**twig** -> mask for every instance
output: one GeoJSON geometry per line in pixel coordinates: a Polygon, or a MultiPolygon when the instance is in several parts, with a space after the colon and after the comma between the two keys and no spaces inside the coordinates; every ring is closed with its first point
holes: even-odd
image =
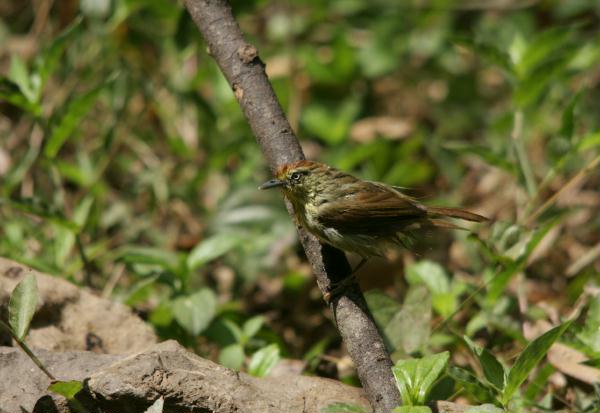
{"type": "MultiPolygon", "coordinates": [[[[186,7],[207,43],[209,52],[216,61],[232,88],[235,96],[272,170],[287,163],[304,159],[304,155],[297,139],[279,104],[265,73],[264,65],[259,58],[257,49],[244,40],[240,29],[233,17],[228,3],[224,0],[186,0],[186,7]]],[[[330,303],[338,329],[353,361],[366,394],[375,412],[388,412],[400,403],[400,397],[395,385],[391,370],[392,364],[381,337],[368,310],[363,296],[358,286],[354,285],[346,294],[330,303]]],[[[322,293],[326,293],[332,283],[344,278],[351,270],[343,253],[329,246],[320,244],[317,239],[302,228],[298,228],[299,236],[322,293]]],[[[293,217],[291,205],[287,203],[288,210],[293,217]]]]}

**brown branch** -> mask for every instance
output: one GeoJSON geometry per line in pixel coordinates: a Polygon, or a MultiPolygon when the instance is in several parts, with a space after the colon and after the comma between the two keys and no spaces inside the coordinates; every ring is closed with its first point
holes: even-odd
{"type": "MultiPolygon", "coordinates": [[[[186,7],[207,43],[209,53],[213,56],[230,85],[272,170],[285,163],[305,159],[301,147],[277,99],[265,73],[264,65],[259,58],[257,49],[244,40],[240,29],[233,17],[228,3],[224,0],[186,0],[186,7]]],[[[366,394],[375,412],[387,412],[399,404],[400,398],[391,373],[391,363],[380,335],[366,306],[364,298],[358,286],[354,285],[346,294],[332,301],[331,306],[338,329],[353,361],[366,394]]],[[[344,254],[340,251],[319,243],[317,239],[302,228],[298,228],[299,236],[322,293],[326,293],[332,283],[340,280],[350,273],[350,268],[344,254]]],[[[293,217],[291,206],[287,203],[288,210],[293,217]]]]}

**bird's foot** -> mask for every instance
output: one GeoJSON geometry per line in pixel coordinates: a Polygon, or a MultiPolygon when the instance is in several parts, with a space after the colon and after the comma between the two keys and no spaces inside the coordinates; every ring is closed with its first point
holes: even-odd
{"type": "Polygon", "coordinates": [[[339,296],[344,294],[351,285],[357,282],[357,278],[355,274],[351,274],[342,280],[338,282],[331,284],[329,290],[325,293],[323,297],[326,303],[330,304],[333,299],[339,296]]]}

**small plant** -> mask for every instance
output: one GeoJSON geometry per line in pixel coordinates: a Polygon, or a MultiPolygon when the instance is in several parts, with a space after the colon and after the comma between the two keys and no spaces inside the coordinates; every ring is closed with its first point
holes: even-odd
{"type": "Polygon", "coordinates": [[[34,275],[30,274],[17,284],[10,297],[9,306],[9,325],[0,320],[0,326],[8,332],[18,345],[30,358],[36,365],[52,382],[47,389],[65,397],[76,412],[86,411],[81,404],[75,399],[75,395],[83,388],[83,383],[79,381],[60,381],[55,378],[26,344],[24,340],[30,327],[31,321],[35,312],[38,300],[38,295],[37,282],[34,275]]]}
{"type": "MultiPolygon", "coordinates": [[[[246,359],[246,353],[253,337],[259,332],[265,320],[263,316],[256,316],[249,319],[240,327],[232,321],[225,319],[224,325],[234,338],[235,342],[222,348],[219,358],[219,362],[225,366],[237,370],[241,368],[246,359]]],[[[274,343],[265,346],[261,348],[253,354],[247,365],[247,370],[249,374],[259,377],[267,376],[280,359],[280,353],[279,346],[274,343]]]]}
{"type": "Polygon", "coordinates": [[[506,409],[510,409],[511,404],[517,401],[516,395],[522,383],[526,380],[530,373],[540,362],[557,339],[568,329],[572,322],[570,320],[548,331],[529,343],[519,355],[511,368],[506,367],[490,352],[471,341],[468,337],[464,337],[465,342],[477,359],[482,369],[484,378],[480,379],[475,378],[469,371],[456,367],[451,367],[448,371],[449,375],[459,383],[463,384],[465,388],[471,389],[475,393],[485,394],[506,409]]]}
{"type": "Polygon", "coordinates": [[[398,360],[392,369],[404,406],[397,407],[393,412],[402,413],[431,413],[431,409],[425,405],[429,393],[433,386],[440,376],[445,371],[450,355],[447,351],[418,359],[398,360]]]}

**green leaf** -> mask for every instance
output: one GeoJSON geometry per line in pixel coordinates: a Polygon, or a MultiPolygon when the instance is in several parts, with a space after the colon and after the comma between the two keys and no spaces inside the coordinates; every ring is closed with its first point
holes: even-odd
{"type": "Polygon", "coordinates": [[[79,124],[87,114],[98,98],[105,85],[100,85],[92,89],[71,99],[67,105],[63,115],[55,124],[45,145],[44,152],[45,156],[54,159],[65,142],[75,131],[79,124]]]}
{"type": "Polygon", "coordinates": [[[402,307],[385,326],[383,330],[384,336],[390,342],[393,351],[401,348],[405,353],[409,354],[422,349],[427,344],[431,330],[430,326],[431,316],[431,295],[425,286],[420,285],[410,287],[407,293],[402,307]]]}
{"type": "Polygon", "coordinates": [[[334,104],[314,103],[306,107],[303,113],[302,119],[302,123],[309,133],[331,145],[339,144],[343,142],[347,139],[349,130],[353,121],[359,113],[360,107],[359,102],[355,99],[349,99],[342,102],[337,102],[334,104]]]}
{"type": "Polygon", "coordinates": [[[254,336],[260,329],[264,323],[265,319],[264,317],[259,315],[251,318],[246,321],[243,326],[243,333],[246,337],[248,339],[254,336]]]}
{"type": "Polygon", "coordinates": [[[211,322],[216,312],[217,304],[217,298],[213,291],[207,288],[204,288],[194,294],[176,298],[173,302],[173,314],[177,322],[191,335],[196,336],[200,334],[211,322]]]}
{"type": "Polygon", "coordinates": [[[457,301],[455,296],[451,291],[449,277],[441,266],[433,261],[423,260],[407,267],[406,272],[407,281],[412,284],[422,283],[426,285],[432,294],[432,304],[434,309],[443,317],[448,317],[454,312],[457,306],[457,301]]]}
{"type": "Polygon", "coordinates": [[[464,388],[479,401],[493,401],[498,393],[497,391],[481,381],[469,371],[455,366],[450,366],[447,370],[447,374],[464,388]]]}
{"type": "Polygon", "coordinates": [[[489,383],[493,385],[496,389],[500,390],[504,389],[506,377],[505,369],[492,353],[470,340],[466,335],[462,337],[474,355],[477,357],[482,368],[485,376],[489,383]]]}
{"type": "Polygon", "coordinates": [[[426,406],[400,406],[395,408],[391,411],[394,413],[432,413],[432,411],[430,407],[426,406]]]}
{"type": "Polygon", "coordinates": [[[235,323],[232,320],[224,318],[226,319],[222,319],[222,323],[225,328],[226,328],[236,341],[236,342],[241,344],[244,345],[246,344],[246,337],[244,333],[240,327],[235,323]]]}
{"type": "Polygon", "coordinates": [[[398,360],[392,368],[396,383],[401,395],[403,402],[408,405],[423,405],[432,386],[446,367],[449,357],[449,353],[447,351],[418,359],[398,360]]]}
{"type": "Polygon", "coordinates": [[[378,327],[382,329],[391,321],[395,314],[401,310],[402,306],[396,300],[377,289],[373,289],[365,292],[365,299],[378,327]]]}
{"type": "Polygon", "coordinates": [[[325,407],[321,409],[321,413],[366,413],[370,411],[366,408],[362,406],[356,404],[344,402],[334,402],[325,407]]]}
{"type": "Polygon", "coordinates": [[[492,165],[516,175],[517,170],[514,163],[512,162],[503,154],[494,152],[489,146],[478,145],[474,143],[467,142],[451,141],[453,142],[444,143],[442,147],[447,150],[457,152],[461,154],[472,154],[476,155],[488,163],[492,165]]]}
{"type": "Polygon", "coordinates": [[[587,134],[580,138],[575,147],[578,152],[583,152],[587,150],[592,148],[596,148],[600,147],[600,133],[596,132],[587,134]]]}
{"type": "Polygon", "coordinates": [[[248,366],[248,373],[257,377],[266,377],[280,360],[280,350],[277,344],[270,344],[254,353],[248,366]]]}
{"type": "Polygon", "coordinates": [[[503,69],[508,75],[512,75],[514,72],[514,68],[510,58],[509,54],[493,45],[489,43],[477,42],[469,38],[463,37],[454,37],[453,40],[456,44],[467,48],[473,51],[478,56],[489,63],[496,65],[503,69]]]}
{"type": "Polygon", "coordinates": [[[36,102],[31,102],[21,91],[18,85],[12,81],[4,77],[0,76],[0,101],[4,100],[35,116],[39,116],[41,112],[41,106],[36,102]]]}
{"type": "Polygon", "coordinates": [[[506,268],[496,275],[494,277],[489,287],[487,295],[487,300],[493,303],[502,295],[511,278],[516,274],[525,268],[528,258],[537,246],[554,226],[558,224],[563,218],[563,216],[558,216],[541,227],[534,231],[523,252],[514,262],[506,266],[506,268]]]}
{"type": "Polygon", "coordinates": [[[570,141],[572,140],[575,127],[574,114],[575,108],[579,101],[581,96],[581,91],[573,97],[567,105],[562,114],[560,132],[559,131],[560,136],[570,141]]]}
{"type": "Polygon", "coordinates": [[[204,240],[194,247],[192,251],[189,254],[187,260],[187,266],[189,270],[194,270],[215,259],[223,255],[238,245],[242,240],[234,234],[228,233],[221,233],[204,240]]]}
{"type": "MultiPolygon", "coordinates": [[[[74,245],[76,240],[76,234],[72,231],[66,228],[57,225],[55,229],[56,233],[54,244],[55,250],[55,263],[59,269],[64,267],[66,260],[74,245]]],[[[87,195],[77,206],[73,214],[73,221],[81,229],[85,224],[94,201],[94,197],[91,195],[87,195]]]]}
{"type": "MultiPolygon", "coordinates": [[[[592,298],[586,316],[584,324],[580,330],[576,333],[576,337],[587,347],[587,352],[597,355],[600,350],[600,338],[598,332],[598,327],[600,323],[600,317],[599,302],[597,298],[592,298]]],[[[594,366],[598,368],[598,363],[594,366]]]]}
{"type": "Polygon", "coordinates": [[[36,279],[33,274],[29,274],[21,281],[20,281],[11,294],[9,304],[9,322],[14,334],[19,340],[23,340],[29,328],[32,319],[35,312],[38,299],[38,292],[36,279]]]}
{"type": "Polygon", "coordinates": [[[447,275],[441,265],[429,260],[423,260],[411,265],[406,268],[406,275],[408,283],[415,284],[421,282],[425,284],[433,294],[440,293],[446,293],[450,292],[450,284],[447,275]]]}
{"type": "Polygon", "coordinates": [[[242,345],[236,343],[226,346],[221,349],[219,356],[219,363],[224,366],[231,369],[236,370],[240,370],[245,358],[244,350],[242,345]]]}
{"type": "Polygon", "coordinates": [[[81,381],[74,380],[70,381],[57,381],[52,383],[48,388],[48,390],[63,396],[68,400],[74,399],[76,394],[83,389],[83,384],[81,381]]]}
{"type": "Polygon", "coordinates": [[[128,246],[122,249],[116,258],[130,264],[146,264],[158,266],[164,270],[176,270],[179,262],[179,259],[176,253],[157,248],[149,247],[128,246]]]}
{"type": "Polygon", "coordinates": [[[502,402],[505,406],[510,400],[519,387],[526,379],[533,368],[536,367],[554,343],[573,322],[570,320],[548,331],[527,345],[527,346],[521,353],[513,366],[509,372],[505,388],[502,395],[502,402]]]}
{"type": "Polygon", "coordinates": [[[164,398],[161,396],[143,413],[163,413],[164,403],[164,398]]]}
{"type": "Polygon", "coordinates": [[[21,92],[28,102],[32,103],[36,102],[36,94],[29,75],[27,67],[24,61],[17,55],[12,55],[9,73],[9,79],[16,84],[19,88],[21,92]]]}
{"type": "Polygon", "coordinates": [[[55,223],[75,232],[79,232],[80,228],[76,223],[65,218],[63,213],[55,207],[46,203],[41,198],[24,198],[12,200],[3,198],[0,198],[0,205],[5,203],[16,209],[46,219],[51,222],[55,223]]]}
{"type": "Polygon", "coordinates": [[[514,93],[514,102],[519,108],[523,108],[535,102],[545,92],[549,89],[549,85],[551,81],[564,71],[570,60],[573,54],[569,54],[558,59],[541,66],[530,76],[518,83],[514,93]]]}
{"type": "Polygon", "coordinates": [[[40,80],[40,93],[43,88],[48,78],[54,71],[69,40],[77,34],[79,33],[79,29],[83,20],[82,16],[79,16],[56,37],[53,40],[49,47],[45,49],[35,64],[35,68],[40,80]]]}
{"type": "Polygon", "coordinates": [[[527,46],[519,62],[516,62],[516,71],[521,79],[525,78],[537,67],[545,60],[560,49],[564,47],[571,37],[572,33],[572,28],[567,29],[560,27],[556,27],[543,32],[534,38],[527,46]]]}

